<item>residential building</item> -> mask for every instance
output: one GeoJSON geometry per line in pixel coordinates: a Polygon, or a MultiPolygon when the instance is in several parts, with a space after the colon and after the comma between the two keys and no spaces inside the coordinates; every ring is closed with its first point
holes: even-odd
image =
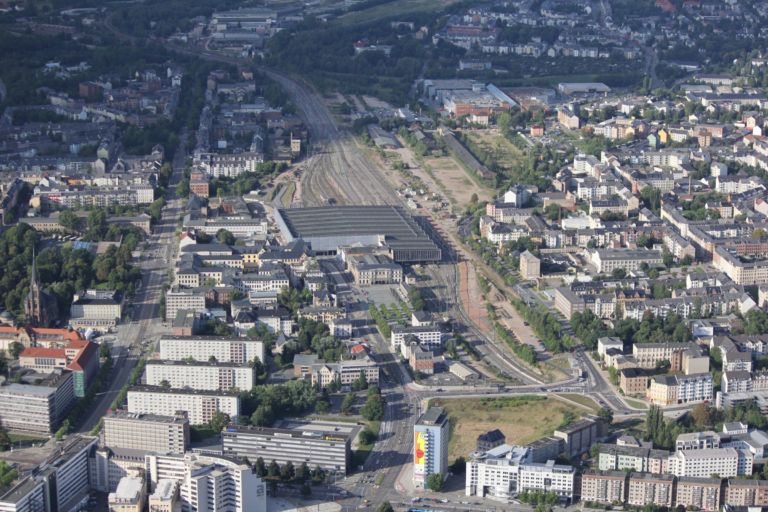
{"type": "Polygon", "coordinates": [[[650,378],[649,372],[647,370],[640,368],[624,368],[619,371],[619,375],[620,379],[619,386],[623,393],[629,396],[645,396],[650,378]]]}
{"type": "Polygon", "coordinates": [[[674,503],[673,499],[674,497],[673,493],[674,477],[670,475],[657,475],[646,473],[630,473],[629,478],[626,503],[633,506],[645,506],[652,503],[656,506],[663,507],[672,507],[674,503]]]}
{"type": "Polygon", "coordinates": [[[448,457],[449,423],[447,413],[441,407],[431,407],[418,418],[414,427],[414,458],[413,481],[416,488],[425,488],[427,478],[432,474],[438,474],[445,475],[448,470],[448,457]]]}
{"type": "Polygon", "coordinates": [[[235,392],[171,389],[155,386],[136,386],[128,390],[128,412],[162,415],[166,415],[173,411],[186,411],[191,425],[207,424],[218,410],[232,418],[240,414],[239,396],[235,392]]]}
{"type": "Polygon", "coordinates": [[[318,466],[325,471],[347,473],[351,468],[351,440],[348,434],[333,431],[330,427],[324,431],[318,431],[313,426],[312,430],[230,426],[226,428],[222,434],[222,453],[226,456],[245,458],[252,461],[262,458],[267,464],[274,459],[280,465],[290,462],[296,467],[306,463],[310,469],[318,466]]]}
{"type": "Polygon", "coordinates": [[[256,383],[254,368],[251,364],[221,363],[214,360],[207,362],[159,360],[148,360],[145,367],[145,376],[146,384],[152,386],[168,385],[172,388],[185,388],[210,391],[219,390],[229,391],[235,389],[242,391],[251,390],[256,383]]]}
{"type": "Polygon", "coordinates": [[[713,382],[711,373],[699,373],[701,374],[681,375],[660,375],[652,378],[647,393],[647,398],[657,405],[670,405],[675,404],[708,401],[713,400],[713,382]]]}
{"type": "Polygon", "coordinates": [[[669,472],[679,477],[708,478],[716,474],[722,478],[731,478],[743,473],[739,473],[739,452],[733,448],[707,448],[709,449],[687,450],[678,451],[669,458],[669,472]]]}
{"type": "Polygon", "coordinates": [[[626,489],[628,477],[627,472],[621,471],[599,471],[587,470],[581,476],[581,501],[607,504],[622,503],[626,500],[626,489]]]}
{"type": "Polygon", "coordinates": [[[182,412],[174,416],[163,416],[151,414],[133,413],[122,411],[116,411],[103,417],[103,443],[105,447],[114,448],[129,449],[161,453],[184,453],[189,449],[190,437],[189,421],[186,414],[182,412]]]}
{"type": "Polygon", "coordinates": [[[146,455],[146,466],[154,485],[163,480],[174,480],[180,482],[180,498],[183,512],[267,512],[267,490],[264,481],[256,475],[247,464],[224,457],[215,457],[188,453],[183,455],[146,455]]]}
{"type": "Polygon", "coordinates": [[[256,359],[265,362],[265,353],[264,342],[256,338],[243,337],[235,338],[227,336],[162,336],[158,343],[159,358],[167,360],[178,360],[193,359],[197,361],[208,361],[212,357],[221,363],[231,363],[243,365],[251,363],[256,359]]]}
{"type": "Polygon", "coordinates": [[[723,501],[725,505],[736,507],[768,507],[768,481],[764,480],[738,479],[728,479],[725,488],[723,495],[723,501]]]}
{"type": "Polygon", "coordinates": [[[722,480],[718,478],[708,478],[681,477],[677,478],[675,494],[675,505],[685,507],[685,509],[695,509],[707,512],[714,512],[720,510],[721,499],[720,501],[722,480]]]}
{"type": "Polygon", "coordinates": [[[720,447],[720,436],[713,431],[706,431],[702,432],[683,433],[677,436],[675,447],[676,451],[687,450],[696,450],[718,448],[720,447]]]}
{"type": "Polygon", "coordinates": [[[410,367],[416,374],[429,375],[434,374],[434,353],[431,351],[423,348],[416,342],[411,342],[408,351],[409,354],[408,361],[410,367]]]}

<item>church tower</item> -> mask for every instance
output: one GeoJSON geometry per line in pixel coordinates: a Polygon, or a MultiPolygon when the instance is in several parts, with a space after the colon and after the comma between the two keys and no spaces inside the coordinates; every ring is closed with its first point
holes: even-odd
{"type": "Polygon", "coordinates": [[[50,297],[43,289],[37,275],[36,266],[36,253],[33,247],[33,258],[30,279],[30,287],[24,303],[25,315],[27,324],[33,326],[47,327],[58,316],[55,298],[50,297]]]}

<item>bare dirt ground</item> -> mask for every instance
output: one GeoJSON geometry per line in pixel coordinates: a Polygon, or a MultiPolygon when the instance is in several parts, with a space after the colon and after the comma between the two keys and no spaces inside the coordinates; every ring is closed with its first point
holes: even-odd
{"type": "Polygon", "coordinates": [[[426,167],[452,198],[456,205],[463,209],[469,204],[473,194],[477,194],[479,201],[487,201],[492,199],[494,194],[493,190],[479,185],[470,178],[467,173],[455,159],[451,157],[434,157],[423,160],[426,167]]]}

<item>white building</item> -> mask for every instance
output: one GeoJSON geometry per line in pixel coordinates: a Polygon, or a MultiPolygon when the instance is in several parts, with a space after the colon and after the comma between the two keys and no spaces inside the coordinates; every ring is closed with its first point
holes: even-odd
{"type": "Polygon", "coordinates": [[[503,444],[484,453],[479,452],[473,453],[471,459],[467,462],[465,482],[465,495],[470,496],[486,497],[507,503],[522,491],[536,491],[551,492],[568,499],[573,498],[575,478],[575,471],[573,467],[564,465],[556,465],[553,460],[543,464],[531,462],[531,454],[527,448],[503,444]]]}
{"type": "Polygon", "coordinates": [[[709,478],[715,474],[722,478],[731,478],[743,473],[739,473],[739,452],[733,448],[710,448],[712,449],[682,450],[675,453],[669,458],[669,472],[678,477],[688,477],[709,478]]]}
{"type": "Polygon", "coordinates": [[[392,348],[396,351],[400,350],[401,345],[410,334],[419,339],[420,344],[429,350],[436,349],[441,346],[442,334],[439,328],[432,326],[426,326],[416,327],[412,326],[406,327],[396,326],[391,329],[391,335],[390,339],[392,348]]]}
{"type": "Polygon", "coordinates": [[[256,359],[264,363],[265,350],[263,341],[253,338],[234,338],[226,336],[164,336],[159,341],[159,359],[180,361],[190,358],[199,361],[207,361],[213,356],[219,363],[228,363],[245,364],[250,363],[256,359]]]}
{"type": "Polygon", "coordinates": [[[211,391],[218,390],[230,391],[234,388],[243,391],[250,390],[256,383],[254,369],[250,364],[220,363],[215,361],[209,362],[175,361],[169,360],[149,360],[146,365],[145,370],[146,384],[153,386],[160,386],[166,383],[172,388],[186,388],[211,391]]]}
{"type": "Polygon", "coordinates": [[[227,458],[206,456],[190,453],[183,455],[147,455],[146,462],[153,484],[157,484],[160,480],[174,480],[180,482],[180,494],[183,512],[267,512],[267,492],[265,483],[258,477],[248,465],[227,458]]]}
{"type": "Polygon", "coordinates": [[[168,415],[180,410],[187,412],[190,425],[198,425],[210,422],[215,412],[220,411],[232,418],[240,414],[239,396],[235,393],[219,391],[210,391],[170,389],[154,386],[138,386],[128,390],[128,411],[134,413],[145,413],[161,415],[168,415]]]}

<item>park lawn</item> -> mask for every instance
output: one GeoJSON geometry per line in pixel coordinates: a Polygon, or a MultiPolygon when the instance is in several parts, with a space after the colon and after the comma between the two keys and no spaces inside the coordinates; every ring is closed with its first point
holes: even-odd
{"type": "Polygon", "coordinates": [[[585,412],[579,407],[552,398],[531,395],[515,397],[493,398],[437,399],[432,401],[431,405],[444,407],[448,414],[451,422],[451,437],[449,445],[449,461],[453,462],[457,457],[466,457],[475,450],[476,440],[479,434],[498,428],[505,434],[507,443],[523,445],[548,435],[562,424],[566,412],[570,412],[577,418],[583,416],[585,412]]]}
{"type": "Polygon", "coordinates": [[[354,25],[373,21],[384,18],[420,12],[431,12],[440,11],[452,4],[456,3],[460,0],[394,0],[389,2],[358,11],[351,12],[339,17],[336,21],[342,25],[354,25]]]}

